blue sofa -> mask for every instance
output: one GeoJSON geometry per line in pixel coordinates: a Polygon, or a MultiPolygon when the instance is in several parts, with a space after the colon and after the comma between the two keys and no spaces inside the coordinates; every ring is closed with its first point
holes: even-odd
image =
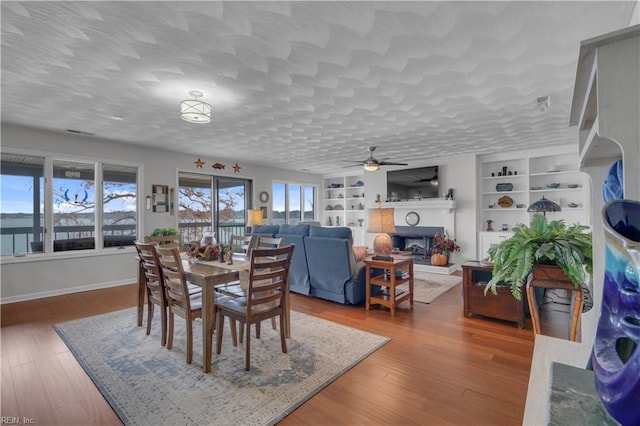
{"type": "Polygon", "coordinates": [[[260,236],[279,237],[283,238],[284,244],[295,244],[290,273],[290,290],[297,293],[321,298],[344,304],[359,304],[365,300],[365,266],[363,261],[356,262],[353,250],[353,242],[351,229],[347,227],[330,228],[305,224],[291,225],[282,225],[262,225],[253,227],[251,235],[260,236]]]}

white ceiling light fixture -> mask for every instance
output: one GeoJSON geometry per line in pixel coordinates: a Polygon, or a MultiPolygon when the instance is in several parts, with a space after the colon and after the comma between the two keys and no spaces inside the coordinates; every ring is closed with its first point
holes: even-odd
{"type": "Polygon", "coordinates": [[[364,163],[364,170],[369,171],[377,171],[379,168],[379,162],[374,159],[366,159],[364,163]]]}
{"type": "Polygon", "coordinates": [[[551,96],[549,95],[545,95],[547,96],[538,97],[537,100],[538,108],[541,112],[545,112],[549,109],[550,105],[550,100],[551,96]]]}
{"type": "Polygon", "coordinates": [[[211,119],[211,107],[208,103],[198,100],[198,98],[202,97],[204,93],[194,90],[188,93],[195,99],[183,100],[180,105],[181,109],[180,118],[190,123],[203,124],[210,123],[211,119]]]}

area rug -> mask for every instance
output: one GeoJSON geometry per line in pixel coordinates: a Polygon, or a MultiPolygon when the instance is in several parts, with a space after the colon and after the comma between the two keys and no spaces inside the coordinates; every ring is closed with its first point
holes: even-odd
{"type": "Polygon", "coordinates": [[[431,303],[452,288],[462,283],[462,277],[458,276],[439,274],[424,272],[420,272],[414,280],[414,302],[427,303],[431,303]]]}
{"type": "Polygon", "coordinates": [[[251,371],[245,371],[244,345],[233,347],[227,322],[225,329],[222,353],[216,356],[214,347],[212,371],[206,374],[202,371],[201,322],[198,318],[194,324],[194,352],[192,365],[186,364],[185,324],[181,318],[176,318],[176,331],[173,348],[169,350],[160,345],[159,317],[154,318],[151,336],[146,336],[144,327],[136,327],[136,309],[124,310],[55,325],[55,329],[121,419],[125,425],[252,425],[275,424],[311,397],[387,342],[387,338],[300,313],[292,311],[292,336],[288,341],[288,354],[282,354],[279,333],[272,329],[268,321],[263,325],[260,339],[251,338],[251,371]]]}

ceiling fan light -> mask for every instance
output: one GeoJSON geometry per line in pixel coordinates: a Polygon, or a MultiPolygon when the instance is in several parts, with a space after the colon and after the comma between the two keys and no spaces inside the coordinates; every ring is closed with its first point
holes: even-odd
{"type": "Polygon", "coordinates": [[[371,162],[371,163],[368,162],[364,164],[364,170],[369,171],[377,171],[379,168],[379,164],[371,162]]]}
{"type": "Polygon", "coordinates": [[[180,118],[191,123],[202,124],[211,123],[211,114],[212,108],[208,103],[198,100],[197,98],[202,96],[202,93],[198,91],[191,91],[190,94],[197,99],[183,100],[180,105],[181,111],[180,118]]]}

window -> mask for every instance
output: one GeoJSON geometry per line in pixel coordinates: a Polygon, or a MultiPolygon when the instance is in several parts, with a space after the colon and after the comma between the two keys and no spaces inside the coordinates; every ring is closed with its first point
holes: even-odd
{"type": "Polygon", "coordinates": [[[53,198],[54,238],[54,251],[60,251],[95,248],[95,239],[94,235],[95,225],[95,164],[54,160],[53,165],[53,198]]]}
{"type": "Polygon", "coordinates": [[[102,198],[103,202],[103,247],[133,245],[136,238],[137,210],[137,168],[133,167],[110,164],[104,164],[102,168],[103,180],[102,198]]]}
{"type": "Polygon", "coordinates": [[[200,241],[205,233],[212,232],[217,241],[222,244],[229,244],[232,235],[245,235],[246,223],[246,210],[249,203],[251,180],[212,176],[210,175],[179,172],[178,204],[178,215],[180,231],[184,242],[200,241]]]}
{"type": "Polygon", "coordinates": [[[45,159],[41,157],[8,154],[3,152],[1,156],[0,191],[0,228],[2,232],[1,239],[1,256],[22,253],[43,251],[44,207],[44,169],[45,159]]]}
{"type": "Polygon", "coordinates": [[[285,224],[283,223],[295,224],[303,220],[314,220],[316,215],[315,208],[315,194],[316,190],[314,186],[289,183],[281,183],[277,182],[272,184],[273,202],[272,200],[273,224],[285,224]]]}
{"type": "Polygon", "coordinates": [[[12,255],[30,252],[45,252],[49,246],[54,251],[83,250],[96,248],[96,239],[103,240],[101,247],[133,245],[137,234],[137,186],[138,168],[134,166],[59,159],[18,154],[2,153],[0,214],[2,233],[2,255],[12,255]],[[52,176],[51,185],[45,185],[45,176],[52,176]],[[96,218],[103,218],[100,223],[96,218]]]}

